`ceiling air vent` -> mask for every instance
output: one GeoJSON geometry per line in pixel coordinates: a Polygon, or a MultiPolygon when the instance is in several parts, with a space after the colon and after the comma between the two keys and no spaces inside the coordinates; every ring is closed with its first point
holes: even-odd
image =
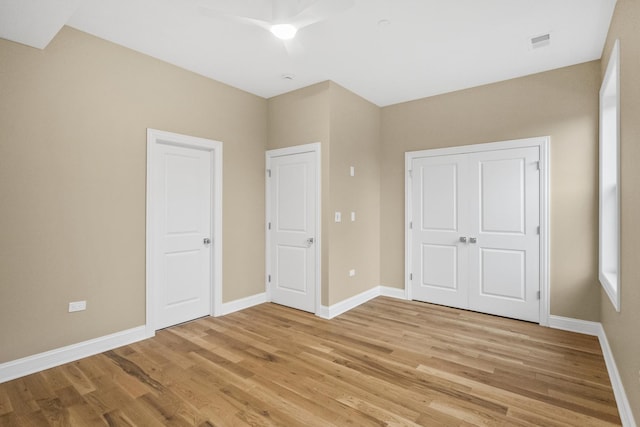
{"type": "Polygon", "coordinates": [[[535,49],[543,47],[550,45],[550,33],[540,35],[532,37],[531,37],[530,41],[532,50],[533,49],[535,49]]]}

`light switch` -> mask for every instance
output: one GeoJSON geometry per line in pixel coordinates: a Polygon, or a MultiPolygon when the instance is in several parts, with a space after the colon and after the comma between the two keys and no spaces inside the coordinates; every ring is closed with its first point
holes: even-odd
{"type": "Polygon", "coordinates": [[[335,221],[336,223],[341,222],[341,212],[335,212],[335,221]]]}
{"type": "Polygon", "coordinates": [[[350,176],[353,177],[355,176],[355,168],[354,166],[350,166],[350,176]]]}
{"type": "Polygon", "coordinates": [[[354,222],[356,218],[356,213],[352,211],[351,214],[351,221],[354,222]]]}

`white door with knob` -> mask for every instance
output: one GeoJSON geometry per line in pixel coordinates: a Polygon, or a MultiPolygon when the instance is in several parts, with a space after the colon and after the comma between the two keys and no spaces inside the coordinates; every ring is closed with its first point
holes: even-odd
{"type": "Polygon", "coordinates": [[[158,166],[160,189],[158,202],[162,209],[159,222],[160,236],[158,248],[161,262],[158,284],[157,327],[163,328],[210,314],[211,288],[211,153],[207,151],[170,145],[161,145],[157,153],[159,157],[158,166]]]}
{"type": "Polygon", "coordinates": [[[319,144],[309,144],[303,146],[267,151],[267,288],[271,301],[286,306],[315,313],[318,296],[319,250],[318,234],[319,206],[319,144]]]}
{"type": "Polygon", "coordinates": [[[493,150],[473,151],[447,155],[440,150],[429,156],[412,158],[410,166],[411,208],[408,234],[411,242],[409,272],[412,299],[536,322],[540,321],[540,174],[539,170],[540,147],[529,147],[493,150]]]}
{"type": "Polygon", "coordinates": [[[147,129],[147,327],[149,332],[219,312],[221,301],[222,254],[221,225],[222,197],[222,142],[152,129],[147,129]]]}

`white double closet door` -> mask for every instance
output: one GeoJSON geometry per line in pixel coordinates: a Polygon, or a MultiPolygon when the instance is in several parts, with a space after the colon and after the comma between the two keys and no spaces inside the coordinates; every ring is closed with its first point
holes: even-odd
{"type": "Polygon", "coordinates": [[[540,317],[540,235],[540,198],[539,147],[528,147],[413,158],[410,168],[410,254],[409,267],[412,299],[531,321],[538,322],[540,317]]]}

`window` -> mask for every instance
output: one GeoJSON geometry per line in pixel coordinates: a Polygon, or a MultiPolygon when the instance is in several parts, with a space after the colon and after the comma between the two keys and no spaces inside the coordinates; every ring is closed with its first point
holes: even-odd
{"type": "Polygon", "coordinates": [[[619,171],[620,107],[619,74],[619,40],[615,41],[607,67],[600,91],[600,153],[599,166],[600,170],[599,181],[599,278],[602,285],[617,311],[620,311],[620,210],[619,171]]]}

